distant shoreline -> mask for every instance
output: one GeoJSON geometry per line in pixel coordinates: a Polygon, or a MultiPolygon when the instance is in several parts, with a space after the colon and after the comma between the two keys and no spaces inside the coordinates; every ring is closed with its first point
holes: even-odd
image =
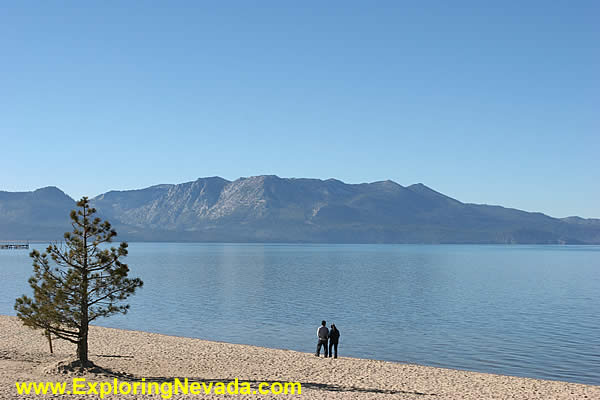
{"type": "MultiPolygon", "coordinates": [[[[446,243],[363,243],[319,242],[254,242],[250,241],[242,242],[201,241],[158,241],[154,240],[150,241],[130,240],[117,236],[113,243],[124,241],[131,244],[136,243],[176,244],[204,244],[227,245],[313,245],[328,246],[332,245],[347,246],[355,245],[364,246],[380,245],[385,246],[500,246],[511,247],[515,246],[558,247],[600,247],[600,244],[589,243],[569,244],[547,243],[446,243]]],[[[57,242],[61,242],[62,240],[46,239],[38,239],[34,240],[24,239],[7,240],[1,239],[0,243],[16,242],[20,243],[39,244],[45,244],[57,242]]]]}

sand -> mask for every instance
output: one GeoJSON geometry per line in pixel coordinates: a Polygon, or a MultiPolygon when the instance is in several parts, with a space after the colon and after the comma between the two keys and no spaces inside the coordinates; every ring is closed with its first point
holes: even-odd
{"type": "MultiPolygon", "coordinates": [[[[172,399],[187,398],[259,398],[326,399],[344,398],[365,399],[600,399],[600,386],[596,386],[522,378],[354,358],[325,359],[306,353],[216,342],[135,331],[128,331],[92,326],[90,333],[90,360],[104,369],[82,375],[89,381],[111,381],[115,378],[132,382],[141,380],[162,382],[185,377],[197,381],[231,381],[236,378],[251,382],[254,390],[261,381],[301,382],[303,392],[299,395],[210,395],[173,395],[172,399]]],[[[18,396],[14,381],[70,381],[77,373],[59,373],[56,367],[61,360],[73,359],[75,345],[59,340],[54,340],[54,355],[49,354],[47,341],[40,332],[24,327],[16,317],[0,316],[0,399],[40,398],[52,396],[18,396]]],[[[160,395],[148,396],[112,396],[104,398],[161,398],[160,395]]],[[[72,395],[67,398],[99,398],[93,394],[86,396],[72,395]]]]}

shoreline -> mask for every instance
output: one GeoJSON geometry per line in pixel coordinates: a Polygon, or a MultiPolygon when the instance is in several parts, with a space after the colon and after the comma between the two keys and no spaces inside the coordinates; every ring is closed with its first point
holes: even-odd
{"type": "MultiPolygon", "coordinates": [[[[317,358],[311,353],[213,341],[132,330],[90,326],[90,360],[107,370],[134,380],[144,378],[161,380],[187,377],[191,380],[213,380],[232,381],[236,378],[252,382],[267,381],[298,382],[302,383],[302,394],[284,396],[296,398],[351,398],[368,399],[374,398],[431,399],[587,399],[600,398],[600,386],[551,380],[544,380],[386,361],[347,357],[332,359],[317,358]]],[[[47,342],[40,332],[23,326],[16,316],[0,315],[0,399],[21,399],[15,388],[15,381],[65,381],[71,378],[52,369],[59,361],[74,357],[74,345],[64,341],[54,340],[54,355],[49,355],[47,342]]],[[[90,380],[103,381],[107,374],[85,375],[90,380]]],[[[280,398],[285,395],[257,396],[247,398],[280,398]]],[[[205,398],[223,398],[214,394],[205,398]]],[[[239,394],[230,398],[245,398],[239,394]]],[[[150,396],[138,396],[142,398],[154,398],[150,396]]]]}
{"type": "MultiPolygon", "coordinates": [[[[577,382],[562,380],[558,378],[554,379],[550,378],[542,378],[527,376],[513,375],[494,372],[479,371],[470,369],[464,369],[437,365],[423,364],[392,360],[387,360],[372,358],[367,358],[351,356],[338,357],[341,359],[358,360],[406,365],[418,367],[425,367],[459,372],[476,373],[486,374],[507,377],[555,382],[593,386],[600,386],[600,382],[597,384],[593,384],[581,382],[577,382]]],[[[174,338],[182,339],[199,340],[211,343],[232,345],[239,346],[246,346],[260,349],[280,351],[293,352],[306,355],[306,354],[313,355],[313,353],[298,350],[275,347],[269,347],[244,343],[229,342],[212,339],[206,339],[199,337],[185,336],[149,331],[143,331],[125,328],[120,328],[108,327],[92,324],[91,323],[90,327],[120,331],[125,332],[140,332],[174,338]]],[[[17,318],[14,316],[0,314],[0,317],[7,316],[17,318]]]]}
{"type": "MultiPolygon", "coordinates": [[[[408,362],[370,358],[366,358],[350,356],[339,357],[339,359],[356,360],[397,364],[418,367],[432,368],[457,372],[475,373],[492,375],[511,378],[530,379],[542,381],[557,382],[600,387],[600,382],[596,385],[587,383],[567,381],[558,379],[543,378],[539,378],[527,376],[512,375],[500,373],[480,371],[435,365],[412,363],[408,362]]],[[[298,350],[289,349],[274,347],[268,347],[250,344],[222,341],[211,339],[205,339],[197,337],[185,336],[148,331],[143,331],[131,329],[123,328],[106,327],[98,325],[91,324],[90,327],[119,331],[124,333],[131,332],[131,333],[138,332],[185,340],[199,340],[210,343],[250,347],[260,349],[267,351],[271,350],[276,351],[292,352],[305,355],[313,355],[313,352],[306,352],[298,350]]],[[[0,317],[8,315],[0,314],[0,317]]]]}

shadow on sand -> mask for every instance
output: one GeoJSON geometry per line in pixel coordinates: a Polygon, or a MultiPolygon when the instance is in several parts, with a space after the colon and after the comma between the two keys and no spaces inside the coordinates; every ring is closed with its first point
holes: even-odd
{"type": "MultiPolygon", "coordinates": [[[[310,382],[300,382],[302,388],[306,388],[315,390],[335,392],[374,393],[381,394],[397,394],[427,396],[434,396],[437,394],[431,393],[424,393],[416,391],[407,391],[387,389],[372,388],[368,388],[352,386],[342,386],[333,384],[310,382]]],[[[142,378],[127,373],[111,371],[111,369],[99,368],[102,375],[132,382],[141,382],[142,378]]],[[[156,383],[173,382],[176,378],[183,382],[186,377],[144,377],[144,382],[158,382],[156,383]]],[[[199,377],[187,377],[188,381],[191,382],[203,382],[207,384],[221,382],[227,383],[231,382],[231,378],[215,379],[206,379],[199,377]]],[[[266,382],[270,385],[279,381],[239,379],[239,382],[249,382],[252,388],[256,389],[260,383],[266,382]]]]}

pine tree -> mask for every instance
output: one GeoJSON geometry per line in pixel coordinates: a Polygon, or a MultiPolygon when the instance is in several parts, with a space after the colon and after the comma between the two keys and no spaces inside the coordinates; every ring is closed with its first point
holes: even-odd
{"type": "Polygon", "coordinates": [[[70,217],[73,231],[64,234],[64,243],[52,243],[43,254],[34,249],[29,255],[33,260],[33,276],[28,280],[33,292],[33,300],[25,295],[16,300],[15,309],[19,318],[28,326],[44,330],[48,333],[77,345],[77,356],[80,367],[84,367],[90,364],[88,360],[88,338],[89,324],[96,319],[120,313],[125,314],[130,306],[122,303],[144,283],[138,278],[128,279],[129,267],[120,260],[128,254],[127,243],[123,241],[118,248],[107,246],[117,234],[108,221],[103,221],[99,218],[91,219],[97,210],[91,208],[87,197],[83,197],[77,204],[78,209],[71,211],[70,217]],[[50,258],[55,265],[51,265],[50,258]]]}

